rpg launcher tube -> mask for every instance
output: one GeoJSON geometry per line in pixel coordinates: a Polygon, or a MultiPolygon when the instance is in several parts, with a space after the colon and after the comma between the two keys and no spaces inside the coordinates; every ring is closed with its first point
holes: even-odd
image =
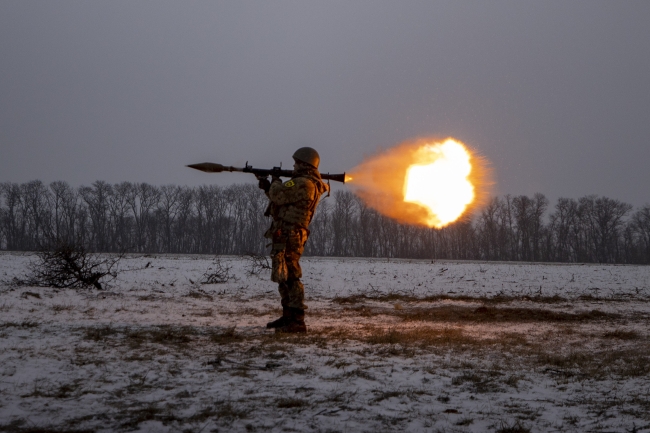
{"type": "MultiPolygon", "coordinates": [[[[283,170],[278,167],[271,169],[258,169],[247,165],[243,168],[223,165],[214,163],[205,162],[186,166],[201,171],[209,173],[232,172],[238,172],[251,173],[260,176],[270,176],[268,175],[279,177],[293,177],[294,173],[292,170],[283,170]]],[[[338,182],[345,183],[345,173],[341,174],[337,174],[321,173],[321,178],[325,180],[337,181],[338,182]]]]}

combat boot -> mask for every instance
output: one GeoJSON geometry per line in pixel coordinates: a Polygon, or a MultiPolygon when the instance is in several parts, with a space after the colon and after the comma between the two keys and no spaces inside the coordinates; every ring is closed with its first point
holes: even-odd
{"type": "Polygon", "coordinates": [[[266,328],[271,329],[275,328],[279,328],[286,325],[288,323],[290,315],[290,309],[287,307],[283,307],[283,313],[282,317],[279,318],[266,324],[266,328]]]}
{"type": "Polygon", "coordinates": [[[297,308],[289,308],[289,316],[287,321],[284,326],[276,328],[276,333],[306,333],[307,329],[306,325],[304,321],[304,310],[297,308]]]}

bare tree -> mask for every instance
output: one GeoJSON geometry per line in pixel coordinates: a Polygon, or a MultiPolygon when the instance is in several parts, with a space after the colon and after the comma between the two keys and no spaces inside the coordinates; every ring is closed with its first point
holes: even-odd
{"type": "Polygon", "coordinates": [[[305,255],[326,256],[330,254],[332,239],[330,228],[331,226],[330,216],[331,210],[331,200],[322,199],[319,203],[315,214],[310,226],[310,233],[309,240],[305,246],[305,255]]]}
{"type": "Polygon", "coordinates": [[[480,215],[477,222],[477,234],[479,243],[481,250],[481,258],[488,260],[497,260],[501,259],[501,252],[499,246],[499,232],[500,228],[499,219],[500,210],[502,206],[500,199],[494,196],[481,211],[480,215]]]}
{"type": "Polygon", "coordinates": [[[199,187],[196,192],[196,224],[195,229],[197,252],[202,253],[208,253],[212,251],[218,254],[223,254],[225,249],[224,240],[225,234],[230,228],[230,222],[224,216],[225,204],[222,194],[221,187],[212,185],[199,187]]]}
{"type": "Polygon", "coordinates": [[[151,247],[147,235],[147,230],[150,220],[154,218],[153,214],[153,210],[158,201],[160,194],[159,189],[146,183],[132,184],[128,191],[127,200],[130,207],[135,223],[135,247],[138,252],[146,252],[151,247]]]}
{"type": "Polygon", "coordinates": [[[586,228],[587,237],[590,248],[589,255],[590,261],[605,263],[612,263],[617,261],[621,255],[619,250],[621,229],[624,222],[624,217],[633,209],[631,205],[615,200],[604,197],[588,196],[580,199],[580,204],[582,221],[586,228]]]}
{"type": "Polygon", "coordinates": [[[337,191],[334,193],[335,203],[331,216],[331,220],[333,237],[332,254],[338,256],[351,256],[353,251],[352,242],[354,227],[354,217],[356,201],[353,194],[348,191],[337,191]]]}
{"type": "MultiPolygon", "coordinates": [[[[543,195],[492,198],[475,218],[457,222],[443,229],[432,229],[401,224],[371,209],[349,191],[338,191],[320,204],[310,228],[311,234],[305,253],[310,255],[507,260],[540,260],[635,263],[650,263],[650,204],[630,215],[631,205],[604,197],[588,196],[578,200],[560,198],[546,221],[548,201],[543,195]]],[[[221,254],[264,253],[266,241],[262,236],[270,221],[262,215],[268,200],[255,185],[205,186],[194,188],[167,185],[162,187],[124,182],[113,185],[99,181],[89,187],[71,188],[66,182],[52,182],[47,189],[38,180],[22,184],[0,183],[0,249],[32,250],[59,242],[77,243],[93,251],[117,252],[132,246],[138,252],[165,252],[221,254]]]]}
{"type": "Polygon", "coordinates": [[[103,181],[95,181],[91,187],[81,187],[79,191],[80,195],[86,204],[92,225],[91,246],[94,251],[108,251],[109,216],[108,212],[109,208],[109,200],[113,193],[113,189],[111,185],[103,181]]]}
{"type": "Polygon", "coordinates": [[[233,268],[227,265],[222,262],[220,257],[216,256],[213,260],[213,262],[206,272],[205,271],[200,280],[200,284],[220,284],[225,283],[230,280],[236,277],[229,271],[233,268]]]}
{"type": "Polygon", "coordinates": [[[632,216],[630,225],[633,232],[636,236],[637,242],[636,242],[639,253],[638,262],[645,263],[650,263],[650,204],[647,204],[636,211],[632,216]]]}
{"type": "Polygon", "coordinates": [[[172,228],[178,214],[179,208],[181,204],[180,199],[182,190],[180,187],[172,185],[165,185],[160,188],[160,199],[156,205],[156,212],[161,221],[161,225],[163,226],[162,235],[162,242],[165,252],[172,252],[173,249],[172,228]]]}
{"type": "Polygon", "coordinates": [[[179,194],[179,202],[177,214],[174,226],[173,234],[175,247],[172,252],[195,252],[194,246],[195,246],[192,221],[193,217],[195,196],[194,190],[187,187],[181,187],[179,194]]]}
{"type": "Polygon", "coordinates": [[[21,189],[19,184],[11,183],[2,183],[1,190],[4,200],[4,207],[2,217],[3,232],[6,240],[6,248],[10,250],[17,250],[24,249],[23,239],[25,230],[25,226],[21,224],[20,211],[22,204],[21,189]]]}
{"type": "Polygon", "coordinates": [[[134,219],[130,213],[129,196],[132,186],[129,182],[123,182],[113,186],[113,191],[109,198],[108,207],[108,211],[109,225],[112,229],[109,238],[109,251],[128,251],[132,249],[135,243],[133,239],[133,233],[134,219]]]}
{"type": "Polygon", "coordinates": [[[76,223],[77,193],[66,182],[60,181],[55,181],[49,185],[52,195],[52,203],[53,225],[51,229],[51,237],[59,242],[70,243],[76,242],[76,223]]]}
{"type": "Polygon", "coordinates": [[[354,195],[354,207],[358,216],[358,221],[356,225],[357,229],[354,233],[354,238],[353,255],[360,256],[372,257],[376,255],[377,244],[379,233],[378,234],[377,212],[367,206],[363,200],[354,195]]]}
{"type": "Polygon", "coordinates": [[[579,248],[576,244],[580,240],[576,238],[576,234],[579,230],[578,211],[578,204],[575,200],[566,198],[560,198],[555,207],[555,212],[550,215],[550,225],[549,229],[553,235],[553,250],[551,260],[563,262],[577,261],[576,249],[579,248]]]}

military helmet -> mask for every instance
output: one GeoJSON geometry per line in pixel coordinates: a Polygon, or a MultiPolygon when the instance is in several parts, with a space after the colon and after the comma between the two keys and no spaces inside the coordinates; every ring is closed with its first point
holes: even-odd
{"type": "Polygon", "coordinates": [[[318,152],[314,149],[310,147],[302,147],[297,150],[293,155],[293,159],[301,162],[306,163],[316,168],[319,166],[320,158],[318,152]]]}

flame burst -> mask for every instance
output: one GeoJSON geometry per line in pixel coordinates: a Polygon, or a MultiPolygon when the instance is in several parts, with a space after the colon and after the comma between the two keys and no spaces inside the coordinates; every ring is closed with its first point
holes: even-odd
{"type": "Polygon", "coordinates": [[[383,214],[405,223],[441,228],[459,219],[473,207],[481,203],[490,184],[487,163],[483,158],[477,156],[462,143],[449,137],[443,142],[427,140],[405,143],[371,158],[352,170],[347,179],[356,194],[362,198],[366,204],[383,214]]]}

